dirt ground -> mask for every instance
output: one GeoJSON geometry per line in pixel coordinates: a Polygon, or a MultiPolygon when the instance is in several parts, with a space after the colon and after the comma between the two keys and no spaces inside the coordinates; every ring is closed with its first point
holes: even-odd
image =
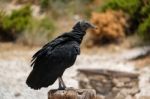
{"type": "MultiPolygon", "coordinates": [[[[140,78],[139,76],[140,81],[140,85],[139,85],[141,90],[139,94],[140,95],[150,95],[150,74],[149,76],[150,70],[150,66],[149,62],[150,58],[148,55],[145,59],[140,60],[128,61],[131,59],[135,57],[139,54],[144,52],[145,50],[150,49],[150,47],[144,47],[127,49],[121,50],[119,46],[118,48],[117,46],[115,47],[111,47],[113,48],[108,50],[107,51],[108,47],[103,48],[83,49],[81,55],[79,55],[74,65],[70,68],[66,70],[63,77],[65,82],[68,87],[73,87],[78,88],[78,81],[76,77],[77,72],[76,70],[80,68],[98,68],[115,70],[122,71],[132,72],[136,72],[140,73],[140,78]],[[140,69],[139,67],[138,65],[140,65],[140,69]]],[[[0,95],[0,99],[47,99],[47,92],[52,88],[58,88],[58,84],[57,82],[53,85],[48,88],[43,88],[40,90],[35,91],[35,90],[30,89],[25,83],[27,77],[32,68],[30,66],[30,62],[32,55],[41,47],[28,47],[20,45],[18,45],[10,43],[0,43],[0,95]]]]}

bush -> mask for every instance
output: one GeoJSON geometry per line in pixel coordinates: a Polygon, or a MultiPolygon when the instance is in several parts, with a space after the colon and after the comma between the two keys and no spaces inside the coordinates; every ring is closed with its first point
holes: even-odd
{"type": "Polygon", "coordinates": [[[127,28],[128,24],[127,26],[127,21],[128,19],[125,14],[121,11],[113,11],[109,10],[104,13],[92,13],[91,22],[97,26],[97,29],[95,30],[91,30],[89,37],[89,40],[88,40],[91,44],[92,46],[92,42],[94,44],[102,44],[115,43],[119,43],[125,36],[125,28],[127,28]]]}
{"type": "Polygon", "coordinates": [[[30,43],[32,44],[36,43],[34,44],[40,43],[41,45],[41,41],[43,43],[52,37],[54,30],[55,32],[55,27],[54,22],[50,19],[46,17],[45,17],[42,19],[37,19],[32,16],[32,12],[30,8],[30,5],[26,5],[24,6],[18,10],[14,10],[10,15],[8,15],[3,11],[0,12],[0,40],[4,40],[5,41],[7,37],[7,41],[22,41],[23,43],[30,44],[30,43]]]}
{"type": "Polygon", "coordinates": [[[144,17],[148,17],[148,16],[150,12],[150,1],[149,4],[146,5],[142,7],[141,12],[140,10],[140,14],[144,17]]]}
{"type": "Polygon", "coordinates": [[[40,0],[40,5],[42,13],[44,11],[45,11],[49,13],[54,18],[64,17],[68,17],[72,16],[76,14],[89,15],[90,11],[91,13],[91,8],[90,6],[94,0],[81,0],[83,1],[79,0],[40,0]]]}
{"type": "Polygon", "coordinates": [[[3,11],[1,11],[0,18],[0,24],[1,22],[0,29],[1,34],[0,37],[1,35],[1,40],[8,41],[10,40],[15,41],[20,33],[24,30],[29,23],[30,22],[31,14],[30,5],[26,5],[21,8],[22,9],[17,10],[13,10],[11,14],[9,15],[7,14],[3,11]]]}
{"type": "Polygon", "coordinates": [[[138,34],[145,40],[149,40],[150,42],[150,14],[149,17],[142,22],[139,26],[138,30],[138,34]]]}
{"type": "Polygon", "coordinates": [[[142,38],[146,39],[150,38],[149,32],[150,20],[149,22],[150,18],[149,16],[150,14],[150,1],[148,0],[111,0],[108,2],[102,7],[100,11],[105,11],[109,9],[117,10],[121,10],[128,14],[130,18],[129,25],[130,23],[130,26],[128,30],[130,30],[131,33],[138,33],[142,38]]]}
{"type": "Polygon", "coordinates": [[[141,21],[141,16],[139,12],[142,6],[143,5],[142,0],[112,0],[107,3],[102,7],[102,11],[104,11],[108,9],[119,10],[121,10],[128,14],[130,17],[130,21],[129,21],[131,26],[133,27],[130,27],[131,32],[135,31],[136,30],[138,26],[141,21]]]}
{"type": "Polygon", "coordinates": [[[40,20],[32,19],[32,20],[28,26],[23,32],[18,41],[21,42],[22,42],[26,45],[39,45],[44,43],[48,41],[50,40],[48,39],[52,39],[52,38],[55,33],[56,27],[54,23],[51,19],[47,18],[44,18],[40,20]]]}
{"type": "Polygon", "coordinates": [[[17,37],[21,31],[23,31],[29,23],[31,16],[31,14],[30,5],[26,5],[21,8],[22,9],[17,10],[13,10],[11,14],[9,15],[7,14],[3,11],[1,11],[0,17],[0,21],[1,25],[0,26],[1,38],[2,40],[3,38],[4,42],[6,37],[7,39],[6,41],[13,40],[13,41],[17,39],[17,37]]]}
{"type": "Polygon", "coordinates": [[[139,12],[139,9],[141,5],[141,1],[139,0],[111,0],[111,1],[107,3],[107,4],[102,7],[103,12],[104,11],[108,9],[121,10],[122,10],[127,13],[131,15],[134,15],[138,10],[139,12]]]}
{"type": "Polygon", "coordinates": [[[9,16],[10,15],[6,15],[3,17],[2,26],[5,30],[9,30],[10,32],[19,33],[26,28],[26,27],[29,23],[31,16],[31,12],[30,7],[31,6],[27,5],[21,8],[22,9],[12,11],[11,15],[9,16]]]}
{"type": "Polygon", "coordinates": [[[40,0],[40,6],[42,10],[44,10],[48,9],[49,5],[49,0],[40,0]]]}

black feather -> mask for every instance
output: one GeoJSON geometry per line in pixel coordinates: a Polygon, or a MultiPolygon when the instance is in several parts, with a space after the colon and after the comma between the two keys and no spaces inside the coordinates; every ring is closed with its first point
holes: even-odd
{"type": "Polygon", "coordinates": [[[33,66],[33,69],[29,75],[26,81],[27,85],[34,89],[39,89],[42,87],[47,87],[55,82],[57,78],[62,76],[66,68],[67,68],[73,65],[75,61],[78,54],[80,54],[80,44],[82,40],[84,35],[85,35],[85,31],[83,31],[79,24],[79,23],[74,26],[72,31],[67,33],[65,33],[45,45],[38,51],[33,55],[32,60],[31,66],[33,66]]]}

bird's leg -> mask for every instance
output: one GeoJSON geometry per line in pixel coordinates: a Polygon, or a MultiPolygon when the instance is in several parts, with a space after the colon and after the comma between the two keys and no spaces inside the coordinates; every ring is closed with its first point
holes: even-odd
{"type": "Polygon", "coordinates": [[[66,86],[62,78],[63,77],[58,77],[59,83],[59,88],[57,89],[62,90],[63,90],[67,87],[66,86]]]}

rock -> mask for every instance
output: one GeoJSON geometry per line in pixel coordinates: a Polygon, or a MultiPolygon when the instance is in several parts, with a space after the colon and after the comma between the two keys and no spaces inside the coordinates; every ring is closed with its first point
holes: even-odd
{"type": "Polygon", "coordinates": [[[105,97],[101,95],[96,95],[96,99],[105,99],[105,97]]]}
{"type": "Polygon", "coordinates": [[[71,89],[60,90],[54,89],[49,91],[48,94],[48,99],[96,99],[96,94],[95,90],[91,89],[75,89],[71,88],[71,89]]]}
{"type": "Polygon", "coordinates": [[[123,81],[119,81],[119,80],[115,78],[112,80],[116,87],[123,87],[124,86],[124,82],[123,81]]]}
{"type": "Polygon", "coordinates": [[[136,98],[130,95],[128,95],[128,97],[127,95],[125,99],[136,99],[136,98]]]}
{"type": "Polygon", "coordinates": [[[15,97],[17,97],[21,96],[21,93],[17,93],[19,92],[15,93],[15,97]]]}
{"type": "Polygon", "coordinates": [[[83,69],[81,70],[80,68],[78,75],[79,79],[80,78],[79,82],[79,86],[82,88],[91,88],[95,89],[97,93],[104,96],[105,98],[106,99],[134,99],[136,94],[139,93],[139,81],[138,77],[139,75],[135,73],[124,72],[109,70],[102,70],[97,69],[93,70],[83,69]],[[80,76],[81,75],[83,76],[80,76]],[[85,79],[87,80],[84,80],[85,79]]]}
{"type": "Polygon", "coordinates": [[[120,93],[118,93],[114,99],[125,99],[126,96],[124,94],[120,93]]]}
{"type": "Polygon", "coordinates": [[[112,85],[111,83],[108,79],[107,82],[104,83],[103,81],[99,79],[100,80],[96,80],[92,79],[94,80],[90,79],[90,85],[93,86],[91,87],[96,89],[98,93],[105,94],[107,94],[111,91],[112,85]],[[100,81],[101,81],[101,82],[100,83],[100,81]]]}
{"type": "Polygon", "coordinates": [[[136,99],[150,99],[150,96],[140,96],[136,99]]]}

